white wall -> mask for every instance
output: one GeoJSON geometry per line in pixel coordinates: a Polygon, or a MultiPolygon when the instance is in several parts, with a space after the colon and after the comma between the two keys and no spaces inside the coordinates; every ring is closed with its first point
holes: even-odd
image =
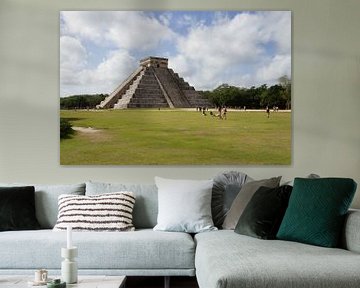
{"type": "MultiPolygon", "coordinates": [[[[152,182],[155,175],[180,178],[209,178],[221,171],[233,169],[244,171],[256,178],[283,175],[285,179],[315,173],[325,176],[352,177],[360,184],[360,32],[360,2],[356,0],[339,1],[335,0],[289,1],[283,0],[244,0],[240,1],[184,0],[173,1],[139,0],[120,1],[72,0],[53,1],[45,0],[0,0],[0,182],[61,183],[70,183],[90,180],[129,182],[152,182]],[[59,10],[121,10],[161,9],[178,10],[182,9],[243,10],[293,10],[293,160],[291,166],[102,166],[59,166],[59,139],[58,134],[59,110],[59,10]]],[[[360,187],[353,206],[360,207],[360,187]]]]}

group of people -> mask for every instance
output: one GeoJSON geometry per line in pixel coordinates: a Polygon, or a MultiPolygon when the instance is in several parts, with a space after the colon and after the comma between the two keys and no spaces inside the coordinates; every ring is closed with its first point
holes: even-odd
{"type": "MultiPolygon", "coordinates": [[[[210,116],[214,117],[218,117],[219,119],[226,120],[227,118],[227,109],[224,105],[224,107],[222,107],[221,106],[217,108],[217,113],[215,113],[212,111],[209,112],[210,116]]],[[[196,110],[201,112],[203,114],[201,115],[207,116],[208,107],[197,107],[196,110]]]]}
{"type": "MultiPolygon", "coordinates": [[[[215,113],[212,111],[209,112],[210,116],[217,117],[220,119],[225,120],[227,119],[227,107],[225,106],[221,106],[217,108],[217,113],[215,113]]],[[[196,107],[196,111],[198,111],[202,113],[202,115],[207,116],[207,112],[209,111],[208,107],[196,107]]],[[[270,116],[270,110],[269,106],[266,106],[266,111],[268,119],[270,116]]],[[[279,108],[275,106],[273,108],[274,113],[275,112],[277,112],[279,108]]],[[[244,106],[244,111],[246,111],[246,106],[244,106]]]]}

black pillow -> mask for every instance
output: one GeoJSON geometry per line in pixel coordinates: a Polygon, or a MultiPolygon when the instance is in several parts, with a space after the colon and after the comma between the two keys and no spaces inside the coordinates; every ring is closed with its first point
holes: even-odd
{"type": "Polygon", "coordinates": [[[292,186],[286,185],[276,188],[260,187],[255,193],[249,202],[241,216],[236,226],[235,231],[236,233],[263,239],[275,239],[287,207],[292,189],[292,186]]]}
{"type": "Polygon", "coordinates": [[[27,186],[25,187],[0,187],[0,231],[23,230],[31,230],[40,228],[35,212],[35,188],[31,186],[27,186]]]}

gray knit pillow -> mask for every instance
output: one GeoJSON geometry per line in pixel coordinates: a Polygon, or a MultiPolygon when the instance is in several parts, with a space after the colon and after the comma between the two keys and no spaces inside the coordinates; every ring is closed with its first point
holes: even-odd
{"type": "Polygon", "coordinates": [[[246,174],[241,172],[235,171],[228,171],[218,174],[214,179],[214,183],[212,191],[212,201],[211,205],[212,213],[214,224],[217,228],[221,228],[225,218],[233,202],[240,190],[243,185],[253,179],[246,174]]]}
{"type": "Polygon", "coordinates": [[[135,198],[132,192],[126,192],[109,193],[98,195],[88,196],[60,195],[58,203],[59,205],[59,210],[58,219],[54,229],[55,231],[64,230],[70,225],[74,231],[133,231],[134,227],[132,221],[132,213],[135,202],[135,198]]]}

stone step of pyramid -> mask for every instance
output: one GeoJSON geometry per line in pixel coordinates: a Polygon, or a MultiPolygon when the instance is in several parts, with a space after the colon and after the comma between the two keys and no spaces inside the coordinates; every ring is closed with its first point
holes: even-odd
{"type": "Polygon", "coordinates": [[[127,108],[167,108],[169,107],[167,103],[159,103],[147,104],[143,103],[135,104],[129,103],[131,104],[128,104],[127,108]]]}
{"type": "Polygon", "coordinates": [[[165,103],[165,104],[167,103],[165,99],[153,98],[146,98],[142,99],[136,98],[132,98],[129,103],[133,104],[138,103],[150,104],[155,103],[165,103]]]}
{"type": "Polygon", "coordinates": [[[159,86],[155,87],[138,86],[138,88],[134,91],[135,93],[133,94],[162,94],[161,88],[159,86]]]}

